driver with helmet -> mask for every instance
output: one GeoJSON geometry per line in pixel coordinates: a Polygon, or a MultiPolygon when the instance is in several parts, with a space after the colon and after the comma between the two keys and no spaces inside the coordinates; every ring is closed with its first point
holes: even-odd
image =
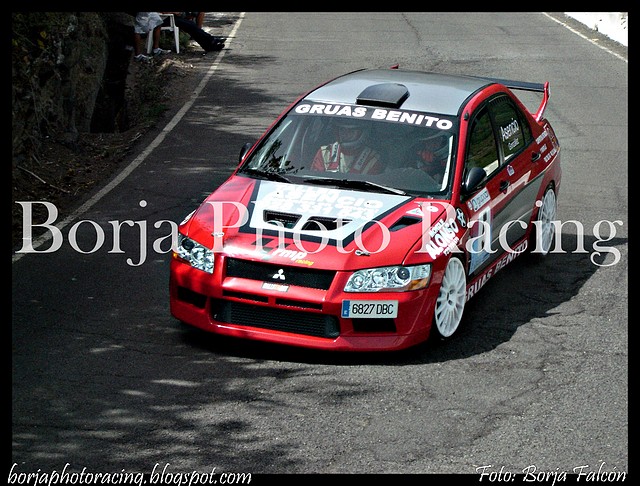
{"type": "Polygon", "coordinates": [[[362,124],[349,120],[341,120],[338,124],[338,140],[331,144],[323,146],[317,151],[310,170],[363,174],[380,174],[383,169],[379,153],[367,145],[367,135],[363,129],[362,124]]]}
{"type": "Polygon", "coordinates": [[[426,139],[416,152],[410,155],[415,157],[415,167],[422,170],[432,177],[438,184],[442,182],[445,172],[449,154],[448,141],[448,135],[440,134],[426,139]]]}

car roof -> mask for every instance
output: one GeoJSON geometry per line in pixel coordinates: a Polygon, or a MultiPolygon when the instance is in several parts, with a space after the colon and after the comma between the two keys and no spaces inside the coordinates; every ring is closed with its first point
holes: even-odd
{"type": "Polygon", "coordinates": [[[491,80],[469,76],[455,75],[396,69],[365,69],[343,75],[332,80],[309,93],[304,99],[305,101],[346,104],[365,104],[398,109],[428,112],[454,116],[458,114],[466,99],[478,90],[493,83],[491,80]],[[362,97],[363,92],[373,95],[362,97]],[[403,90],[398,85],[404,86],[407,90],[403,90]],[[401,91],[405,91],[403,98],[401,91]]]}

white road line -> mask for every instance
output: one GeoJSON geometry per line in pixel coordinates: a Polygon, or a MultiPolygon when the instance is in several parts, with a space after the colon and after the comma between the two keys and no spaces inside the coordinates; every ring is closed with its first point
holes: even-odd
{"type": "Polygon", "coordinates": [[[628,59],[615,52],[614,52],[600,44],[597,39],[592,39],[579,32],[564,22],[544,12],[542,12],[545,16],[566,28],[577,35],[588,41],[594,45],[607,52],[622,60],[626,63],[628,63],[628,59]]]}
{"type": "MultiPolygon", "coordinates": [[[[191,97],[179,111],[174,116],[158,135],[135,159],[104,187],[66,218],[53,226],[61,230],[71,222],[77,219],[123,181],[130,174],[161,144],[165,138],[181,120],[194,103],[197,98],[217,69],[225,54],[224,48],[209,69],[193,93],[191,97]]],[[[43,235],[32,242],[32,247],[35,250],[51,239],[52,235],[51,231],[47,231],[43,235]]],[[[234,37],[244,17],[244,12],[242,12],[239,17],[227,39],[227,45],[230,39],[234,37]]],[[[16,262],[27,253],[15,253],[12,257],[12,263],[16,262]]]]}

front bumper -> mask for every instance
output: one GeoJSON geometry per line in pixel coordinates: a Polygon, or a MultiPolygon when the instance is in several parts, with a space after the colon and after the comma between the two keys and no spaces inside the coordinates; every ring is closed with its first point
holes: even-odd
{"type": "Polygon", "coordinates": [[[274,285],[263,278],[255,279],[248,275],[231,276],[226,273],[225,256],[219,256],[213,275],[202,272],[175,258],[171,260],[170,277],[170,309],[173,316],[184,323],[216,334],[309,348],[339,351],[387,351],[404,349],[425,341],[429,335],[437,292],[432,285],[419,291],[357,294],[342,292],[349,272],[335,272],[326,288],[313,288],[300,285],[274,285]],[[398,300],[398,314],[396,318],[353,319],[341,317],[342,302],[346,300],[398,300]]]}

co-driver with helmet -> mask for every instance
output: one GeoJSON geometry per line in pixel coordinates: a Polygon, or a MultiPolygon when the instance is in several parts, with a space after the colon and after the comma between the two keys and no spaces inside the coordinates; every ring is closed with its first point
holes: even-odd
{"type": "Polygon", "coordinates": [[[439,134],[428,138],[424,140],[416,147],[415,152],[411,151],[410,156],[415,167],[422,170],[431,176],[437,183],[442,183],[446,170],[449,154],[449,137],[443,134],[439,134]]]}

